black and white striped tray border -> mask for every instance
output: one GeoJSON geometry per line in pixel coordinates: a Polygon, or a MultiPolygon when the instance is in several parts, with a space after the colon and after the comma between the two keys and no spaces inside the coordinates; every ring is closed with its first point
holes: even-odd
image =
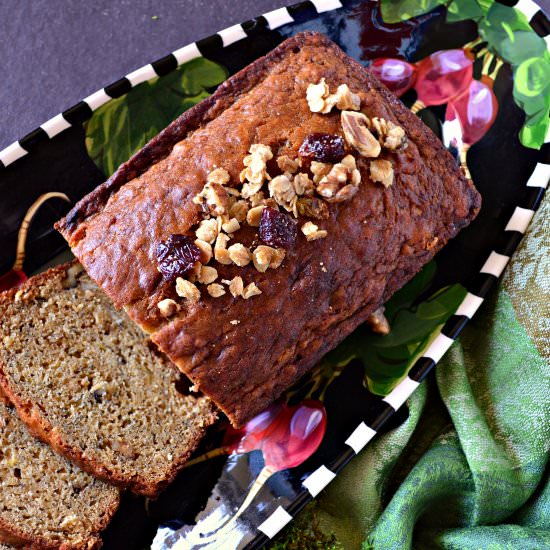
{"type": "MultiPolygon", "coordinates": [[[[303,481],[303,489],[286,508],[279,506],[258,526],[256,536],[246,545],[248,550],[258,548],[277,535],[307,503],[317,496],[336,476],[350,460],[362,450],[375,436],[383,425],[411,395],[450,347],[492,289],[515,251],[543,197],[550,177],[550,130],[539,153],[538,164],[527,182],[523,203],[516,207],[499,241],[481,268],[477,279],[454,314],[445,324],[439,334],[420,358],[415,362],[408,375],[389,395],[379,401],[370,418],[364,419],[343,443],[341,451],[333,461],[319,467],[303,481]]],[[[74,125],[80,125],[91,117],[93,112],[112,99],[120,97],[142,82],[168,74],[182,64],[202,56],[213,48],[223,48],[248,37],[247,30],[253,25],[264,25],[272,30],[294,22],[296,14],[313,9],[318,14],[343,7],[341,0],[311,0],[285,8],[281,8],[264,14],[251,21],[229,27],[209,37],[181,48],[156,61],[138,69],[87,97],[77,104],[47,121],[38,128],[0,152],[0,170],[28,154],[44,140],[50,139],[74,125]]],[[[532,0],[519,0],[514,6],[524,13],[535,31],[544,38],[550,50],[550,20],[532,0]]]]}

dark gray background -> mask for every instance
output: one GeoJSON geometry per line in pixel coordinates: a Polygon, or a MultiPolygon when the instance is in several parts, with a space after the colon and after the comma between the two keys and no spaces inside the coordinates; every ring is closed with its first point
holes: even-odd
{"type": "Polygon", "coordinates": [[[132,71],[180,47],[214,33],[226,27],[293,2],[279,0],[0,0],[0,59],[4,60],[0,78],[0,150],[91,93],[132,71]]]}

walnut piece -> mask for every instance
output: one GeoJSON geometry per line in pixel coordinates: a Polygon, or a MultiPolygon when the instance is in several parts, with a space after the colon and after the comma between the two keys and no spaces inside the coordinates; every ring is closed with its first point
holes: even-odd
{"type": "Polygon", "coordinates": [[[221,282],[228,284],[229,290],[233,297],[239,297],[242,295],[244,286],[242,278],[240,276],[236,276],[230,281],[225,280],[221,282]]]}
{"type": "Polygon", "coordinates": [[[229,206],[229,196],[225,188],[219,183],[210,182],[205,184],[201,192],[192,199],[194,203],[202,206],[203,210],[210,212],[213,215],[222,215],[228,212],[229,206]]]}
{"type": "Polygon", "coordinates": [[[245,222],[246,218],[249,207],[248,202],[244,200],[238,200],[230,207],[229,214],[231,217],[236,219],[240,223],[245,222]]]}
{"type": "Polygon", "coordinates": [[[380,144],[390,150],[397,150],[407,148],[407,138],[404,129],[390,121],[383,118],[373,117],[370,121],[370,127],[377,133],[380,144]]]}
{"type": "Polygon", "coordinates": [[[227,249],[227,244],[229,240],[228,236],[220,233],[217,238],[214,248],[214,256],[217,261],[222,264],[227,265],[231,264],[232,262],[231,258],[229,257],[229,253],[227,249]]]}
{"type": "Polygon", "coordinates": [[[369,124],[369,119],[363,114],[359,112],[347,111],[342,111],[341,116],[341,123],[345,138],[348,143],[363,156],[371,158],[378,157],[381,151],[381,147],[378,141],[368,128],[369,124]]]}
{"type": "Polygon", "coordinates": [[[248,211],[246,219],[248,224],[253,227],[258,227],[260,223],[262,212],[265,207],[264,205],[260,205],[252,208],[248,211]]]}
{"type": "Polygon", "coordinates": [[[392,185],[394,177],[394,173],[392,165],[390,161],[379,159],[370,162],[370,176],[373,181],[382,183],[386,188],[390,187],[392,185]]]}
{"type": "Polygon", "coordinates": [[[309,84],[306,91],[306,99],[311,111],[326,114],[330,112],[334,106],[342,110],[359,110],[361,101],[359,95],[352,93],[346,83],[338,86],[336,93],[331,94],[328,86],[323,78],[316,84],[309,84]]]}
{"type": "Polygon", "coordinates": [[[254,267],[260,272],[264,272],[269,268],[276,268],[280,266],[285,256],[285,252],[284,249],[278,249],[264,245],[260,245],[253,251],[252,256],[254,267]]]}
{"type": "Polygon", "coordinates": [[[166,317],[170,317],[177,313],[179,309],[179,305],[173,299],[167,298],[158,302],[157,306],[161,314],[166,317]]]}
{"type": "Polygon", "coordinates": [[[236,218],[232,218],[227,222],[223,223],[222,226],[223,231],[229,234],[233,233],[239,230],[240,229],[240,225],[237,219],[236,218]]]}
{"type": "Polygon", "coordinates": [[[181,297],[187,299],[191,303],[197,303],[200,299],[200,290],[192,283],[180,277],[176,278],[176,293],[181,297]]]}
{"type": "Polygon", "coordinates": [[[301,196],[305,195],[309,196],[313,195],[315,187],[313,181],[309,177],[308,173],[299,173],[294,176],[292,181],[293,185],[296,195],[301,196]]]}
{"type": "Polygon", "coordinates": [[[214,243],[218,234],[218,227],[216,219],[210,219],[201,221],[195,233],[197,238],[210,244],[214,243]]]}
{"type": "Polygon", "coordinates": [[[212,259],[213,253],[211,244],[205,241],[197,238],[194,242],[199,249],[200,253],[200,261],[202,264],[206,264],[212,259]]]}
{"type": "Polygon", "coordinates": [[[251,259],[251,254],[247,247],[240,243],[235,243],[228,248],[229,256],[233,263],[240,267],[243,267],[249,264],[251,259]]]}
{"type": "Polygon", "coordinates": [[[307,241],[311,241],[326,237],[328,233],[326,230],[320,230],[317,225],[313,224],[311,221],[307,221],[301,228],[302,233],[306,236],[307,241]]]}
{"type": "Polygon", "coordinates": [[[328,173],[322,177],[316,188],[317,193],[321,196],[328,202],[340,202],[351,199],[357,193],[361,178],[360,172],[356,167],[356,163],[355,159],[352,155],[348,155],[343,158],[341,162],[333,165],[328,173]]]}
{"type": "Polygon", "coordinates": [[[217,283],[214,283],[207,286],[207,291],[209,295],[215,298],[220,297],[226,293],[226,292],[222,285],[217,283]]]}
{"type": "Polygon", "coordinates": [[[249,284],[243,289],[242,296],[244,299],[248,299],[252,297],[257,295],[262,294],[262,291],[258,288],[254,282],[253,282],[249,284]]]}
{"type": "Polygon", "coordinates": [[[216,269],[212,267],[202,265],[198,277],[198,282],[204,284],[209,284],[214,282],[218,278],[218,273],[216,269]]]}
{"type": "Polygon", "coordinates": [[[313,179],[314,183],[319,183],[322,178],[330,172],[332,165],[328,163],[324,163],[316,161],[311,161],[310,169],[313,175],[313,179]]]}

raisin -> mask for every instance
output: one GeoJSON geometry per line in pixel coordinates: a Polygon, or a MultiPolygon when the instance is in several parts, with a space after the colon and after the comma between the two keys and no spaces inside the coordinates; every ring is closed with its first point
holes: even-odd
{"type": "Polygon", "coordinates": [[[200,251],[191,238],[185,235],[177,234],[172,234],[169,238],[157,244],[156,253],[158,268],[166,280],[171,281],[189,272],[200,258],[200,251]]]}
{"type": "Polygon", "coordinates": [[[315,161],[327,163],[338,163],[345,155],[345,145],[342,137],[334,134],[314,133],[307,136],[300,147],[299,152],[300,156],[308,158],[315,161]]]}
{"type": "Polygon", "coordinates": [[[259,236],[263,242],[270,246],[279,247],[286,249],[290,249],[296,240],[297,234],[297,227],[291,216],[270,207],[265,207],[262,212],[259,228],[259,236]]]}

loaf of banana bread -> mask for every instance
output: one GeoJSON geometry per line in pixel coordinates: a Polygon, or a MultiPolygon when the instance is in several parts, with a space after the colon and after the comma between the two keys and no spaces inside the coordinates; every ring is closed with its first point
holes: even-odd
{"type": "Polygon", "coordinates": [[[222,84],[212,96],[181,116],[118,169],[108,181],[82,200],[57,226],[92,278],[150,334],[153,340],[238,426],[268,405],[420,270],[446,242],[477,215],[481,197],[434,134],[363,67],[321,34],[308,32],[293,37],[222,84]]]}

